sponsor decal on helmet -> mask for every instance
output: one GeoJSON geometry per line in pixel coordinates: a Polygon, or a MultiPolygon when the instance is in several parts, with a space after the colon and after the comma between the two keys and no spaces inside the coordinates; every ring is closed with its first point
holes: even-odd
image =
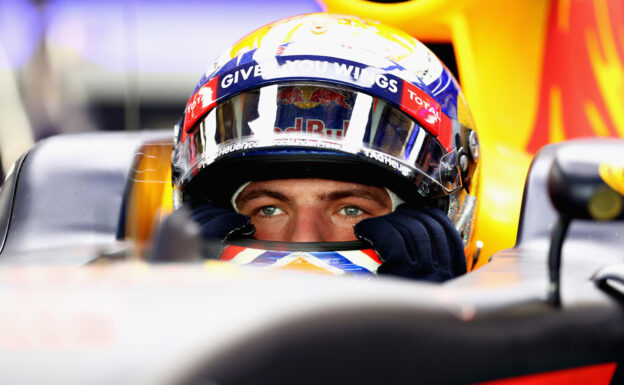
{"type": "Polygon", "coordinates": [[[342,92],[338,90],[334,90],[330,88],[323,87],[315,89],[310,97],[310,102],[315,103],[319,103],[326,106],[333,102],[334,103],[343,107],[347,109],[351,109],[351,105],[346,102],[347,96],[342,92]]]}
{"type": "Polygon", "coordinates": [[[349,109],[353,108],[347,100],[349,96],[344,92],[330,88],[324,87],[301,87],[291,86],[280,89],[278,94],[278,98],[284,105],[293,104],[300,108],[308,109],[313,108],[319,105],[327,106],[332,103],[334,103],[344,108],[349,109]]]}
{"type": "Polygon", "coordinates": [[[341,128],[327,128],[324,121],[317,119],[298,117],[296,117],[292,126],[284,128],[279,127],[275,127],[274,130],[276,133],[291,132],[301,132],[319,134],[325,137],[334,138],[338,139],[342,137],[346,134],[349,124],[349,120],[344,120],[341,128]]]}
{"type": "Polygon", "coordinates": [[[404,110],[409,114],[415,117],[426,128],[434,135],[438,137],[440,130],[441,114],[442,114],[440,105],[430,96],[425,92],[419,88],[407,82],[404,82],[401,100],[401,104],[404,110]]]}
{"type": "Polygon", "coordinates": [[[288,87],[283,87],[278,94],[278,98],[282,104],[287,105],[292,104],[300,108],[307,109],[313,108],[319,105],[327,106],[332,103],[334,103],[346,109],[351,109],[351,105],[347,100],[349,96],[344,92],[330,88],[324,87],[302,87],[290,86],[288,87]]]}
{"type": "Polygon", "coordinates": [[[206,113],[216,105],[217,97],[217,92],[218,76],[217,78],[212,79],[201,87],[192,95],[187,104],[185,111],[185,115],[183,131],[183,136],[192,127],[199,117],[206,113]]]}
{"type": "Polygon", "coordinates": [[[324,80],[328,78],[338,80],[367,88],[377,88],[394,93],[398,92],[399,80],[394,76],[386,73],[382,70],[377,68],[331,58],[324,58],[316,57],[312,59],[305,57],[287,59],[281,58],[271,64],[258,64],[254,62],[250,66],[239,67],[234,70],[220,75],[220,88],[225,90],[231,87],[235,89],[229,92],[236,92],[254,85],[261,80],[278,79],[293,77],[308,78],[324,80]]]}
{"type": "Polygon", "coordinates": [[[397,159],[382,152],[370,149],[364,148],[363,150],[363,154],[368,157],[375,160],[380,163],[384,164],[391,167],[399,172],[404,176],[408,176],[413,173],[413,169],[405,164],[398,161],[397,159]]]}
{"type": "Polygon", "coordinates": [[[258,146],[258,143],[255,141],[246,141],[244,142],[239,142],[225,146],[219,148],[215,155],[215,159],[216,158],[226,155],[233,152],[252,149],[258,146]]]}
{"type": "Polygon", "coordinates": [[[243,82],[251,78],[259,78],[262,74],[262,65],[254,65],[252,66],[238,69],[233,72],[223,76],[220,85],[221,88],[225,89],[229,87],[233,84],[239,83],[239,81],[243,82]]]}

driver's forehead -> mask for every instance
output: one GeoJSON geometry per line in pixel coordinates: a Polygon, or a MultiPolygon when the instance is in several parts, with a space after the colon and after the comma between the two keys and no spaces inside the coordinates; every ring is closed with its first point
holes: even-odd
{"type": "Polygon", "coordinates": [[[250,182],[237,197],[237,203],[256,196],[258,192],[270,191],[279,193],[291,199],[304,196],[313,197],[320,199],[325,199],[328,197],[347,197],[351,196],[364,198],[378,201],[384,205],[390,202],[390,197],[386,189],[381,187],[355,183],[325,179],[315,178],[297,178],[250,182]]]}

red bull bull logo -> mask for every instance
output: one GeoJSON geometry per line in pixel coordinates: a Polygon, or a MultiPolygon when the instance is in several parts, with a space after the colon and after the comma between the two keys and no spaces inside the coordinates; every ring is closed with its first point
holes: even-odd
{"type": "Polygon", "coordinates": [[[349,96],[346,92],[324,87],[302,86],[299,87],[293,86],[281,88],[278,93],[278,98],[284,105],[288,105],[292,104],[300,108],[307,109],[313,108],[319,105],[327,106],[333,103],[347,109],[351,109],[351,106],[347,100],[349,96]]]}
{"type": "Polygon", "coordinates": [[[326,106],[333,102],[336,104],[341,106],[346,109],[351,109],[351,105],[347,104],[346,99],[348,96],[344,94],[339,91],[335,91],[329,88],[320,87],[315,90],[310,97],[310,101],[315,103],[319,103],[326,106]]]}
{"type": "Polygon", "coordinates": [[[278,93],[278,98],[284,105],[288,105],[292,104],[296,105],[301,108],[300,105],[304,103],[304,98],[302,90],[298,87],[285,87],[280,89],[278,93]]]}

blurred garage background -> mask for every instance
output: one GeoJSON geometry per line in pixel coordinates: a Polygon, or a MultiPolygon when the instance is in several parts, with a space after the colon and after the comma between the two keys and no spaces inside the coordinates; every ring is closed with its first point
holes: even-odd
{"type": "Polygon", "coordinates": [[[252,30],[272,21],[295,14],[322,11],[321,6],[313,0],[297,1],[278,0],[258,2],[251,0],[224,1],[110,0],[81,1],[75,0],[32,1],[28,0],[0,0],[0,155],[3,175],[14,161],[36,141],[57,133],[97,130],[130,130],[172,127],[180,116],[187,99],[201,75],[213,59],[233,42],[252,30]]]}

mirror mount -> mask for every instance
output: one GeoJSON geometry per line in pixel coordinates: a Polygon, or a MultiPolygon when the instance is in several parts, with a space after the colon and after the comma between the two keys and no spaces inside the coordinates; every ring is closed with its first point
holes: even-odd
{"type": "Polygon", "coordinates": [[[622,154],[622,143],[618,141],[599,142],[589,146],[567,146],[558,151],[555,156],[548,177],[548,192],[552,203],[558,213],[558,219],[552,231],[548,260],[549,272],[548,303],[556,307],[561,307],[561,259],[563,244],[570,225],[573,220],[584,220],[603,221],[624,220],[624,158],[622,154]]]}
{"type": "Polygon", "coordinates": [[[560,282],[561,260],[561,253],[564,239],[571,221],[569,217],[565,215],[560,215],[551,234],[551,240],[548,259],[549,273],[549,282],[547,302],[553,306],[558,307],[561,307],[560,282]]]}

